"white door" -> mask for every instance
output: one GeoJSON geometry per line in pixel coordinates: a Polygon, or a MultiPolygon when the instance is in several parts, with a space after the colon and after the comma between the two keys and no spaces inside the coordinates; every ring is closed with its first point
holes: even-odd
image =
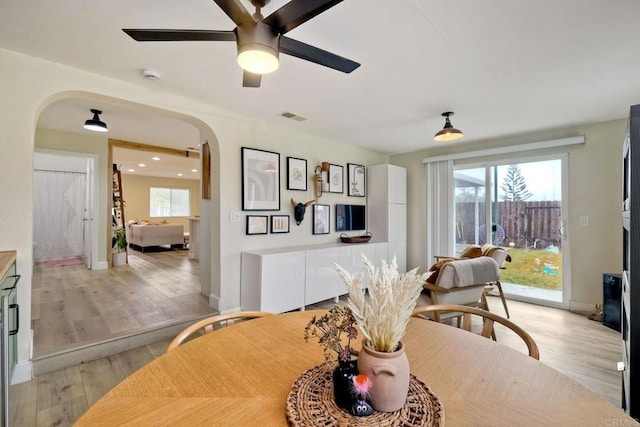
{"type": "Polygon", "coordinates": [[[92,269],[93,256],[92,249],[93,238],[92,234],[93,226],[93,184],[94,172],[93,159],[87,159],[86,167],[85,188],[85,198],[83,218],[83,255],[87,269],[92,269]]]}

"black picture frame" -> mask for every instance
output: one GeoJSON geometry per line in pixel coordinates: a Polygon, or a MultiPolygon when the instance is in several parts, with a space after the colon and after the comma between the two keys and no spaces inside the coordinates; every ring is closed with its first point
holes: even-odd
{"type": "Polygon", "coordinates": [[[241,147],[242,167],[242,211],[276,211],[280,210],[280,154],[275,152],[245,147],[241,147]]]}
{"type": "Polygon", "coordinates": [[[287,190],[307,191],[308,172],[307,171],[307,161],[304,159],[293,157],[287,157],[287,190]]]}
{"type": "Polygon", "coordinates": [[[268,234],[268,215],[246,215],[246,235],[261,235],[268,234]]]}
{"type": "Polygon", "coordinates": [[[347,195],[353,197],[366,197],[366,169],[364,165],[355,164],[347,163],[347,195]]]}
{"type": "Polygon", "coordinates": [[[313,207],[312,226],[314,235],[326,234],[330,234],[330,205],[314,204],[313,207]]]}
{"type": "Polygon", "coordinates": [[[334,164],[329,164],[328,176],[329,190],[330,193],[344,193],[344,170],[343,166],[334,164]]]}
{"type": "Polygon", "coordinates": [[[272,215],[270,219],[271,233],[273,234],[290,233],[290,215],[272,215]]]}

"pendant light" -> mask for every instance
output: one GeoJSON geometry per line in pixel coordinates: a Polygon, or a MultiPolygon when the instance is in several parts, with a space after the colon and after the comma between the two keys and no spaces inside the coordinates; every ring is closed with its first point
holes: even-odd
{"type": "Polygon", "coordinates": [[[445,119],[445,124],[442,130],[436,133],[433,139],[438,142],[442,142],[453,141],[461,138],[464,136],[463,132],[458,129],[454,128],[451,123],[449,117],[455,114],[453,112],[445,112],[441,114],[445,119]]]}
{"type": "Polygon", "coordinates": [[[84,128],[91,131],[100,132],[107,132],[108,130],[107,126],[104,122],[100,120],[99,115],[102,114],[102,111],[94,109],[89,110],[94,114],[93,118],[85,121],[84,128]]]}

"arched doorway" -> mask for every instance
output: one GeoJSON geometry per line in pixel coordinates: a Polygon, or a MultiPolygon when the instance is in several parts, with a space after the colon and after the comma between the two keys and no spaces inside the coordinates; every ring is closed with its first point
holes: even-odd
{"type": "MultiPolygon", "coordinates": [[[[101,271],[107,265],[109,243],[107,230],[110,223],[108,192],[110,180],[110,164],[107,138],[93,135],[82,130],[80,124],[89,117],[89,108],[100,108],[103,112],[102,118],[109,126],[109,136],[144,143],[152,139],[166,147],[171,138],[181,142],[169,148],[181,149],[185,139],[177,135],[176,128],[188,128],[190,136],[187,143],[191,146],[197,146],[201,140],[216,141],[212,130],[197,120],[176,113],[86,94],[77,97],[70,94],[55,101],[44,108],[39,118],[35,144],[36,149],[49,149],[61,152],[88,152],[97,157],[96,177],[97,213],[94,219],[96,223],[97,261],[89,271],[83,266],[65,266],[57,271],[34,268],[32,323],[34,331],[34,363],[40,357],[101,343],[122,337],[155,331],[181,324],[214,312],[209,305],[211,285],[210,258],[194,268],[193,262],[180,262],[180,254],[170,254],[179,261],[173,264],[167,259],[154,259],[153,254],[147,256],[135,266],[101,271]],[[55,281],[63,286],[56,291],[47,287],[55,281]],[[141,123],[145,123],[152,132],[146,137],[141,123]],[[181,263],[182,267],[172,277],[170,270],[181,263]],[[171,127],[171,131],[160,129],[159,123],[171,127]],[[168,138],[159,139],[158,132],[168,138]],[[36,301],[45,301],[45,304],[36,305],[36,301]]],[[[209,255],[210,236],[203,235],[201,240],[206,248],[202,254],[209,255]]],[[[200,201],[201,193],[198,173],[198,190],[191,193],[200,201]]],[[[210,220],[212,216],[207,205],[206,219],[210,220]]],[[[208,233],[211,227],[204,227],[203,233],[208,233]]]]}

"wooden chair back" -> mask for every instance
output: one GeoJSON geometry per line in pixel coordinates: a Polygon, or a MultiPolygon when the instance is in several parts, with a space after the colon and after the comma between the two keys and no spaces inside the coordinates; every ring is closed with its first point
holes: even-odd
{"type": "Polygon", "coordinates": [[[412,316],[415,317],[431,320],[431,318],[425,316],[431,313],[448,313],[453,312],[462,314],[462,328],[471,332],[471,315],[475,315],[480,316],[483,320],[483,326],[481,335],[487,338],[491,338],[493,331],[494,323],[497,322],[512,330],[523,340],[527,347],[529,356],[539,361],[539,350],[534,340],[524,329],[507,319],[491,312],[474,307],[451,304],[443,304],[439,305],[429,305],[416,307],[413,311],[412,316]]]}
{"type": "Polygon", "coordinates": [[[197,334],[206,334],[222,327],[230,325],[237,322],[271,315],[272,313],[257,311],[239,311],[241,312],[236,312],[212,316],[201,320],[193,324],[186,328],[175,337],[168,346],[167,351],[168,352],[176,348],[189,338],[197,334]]]}

